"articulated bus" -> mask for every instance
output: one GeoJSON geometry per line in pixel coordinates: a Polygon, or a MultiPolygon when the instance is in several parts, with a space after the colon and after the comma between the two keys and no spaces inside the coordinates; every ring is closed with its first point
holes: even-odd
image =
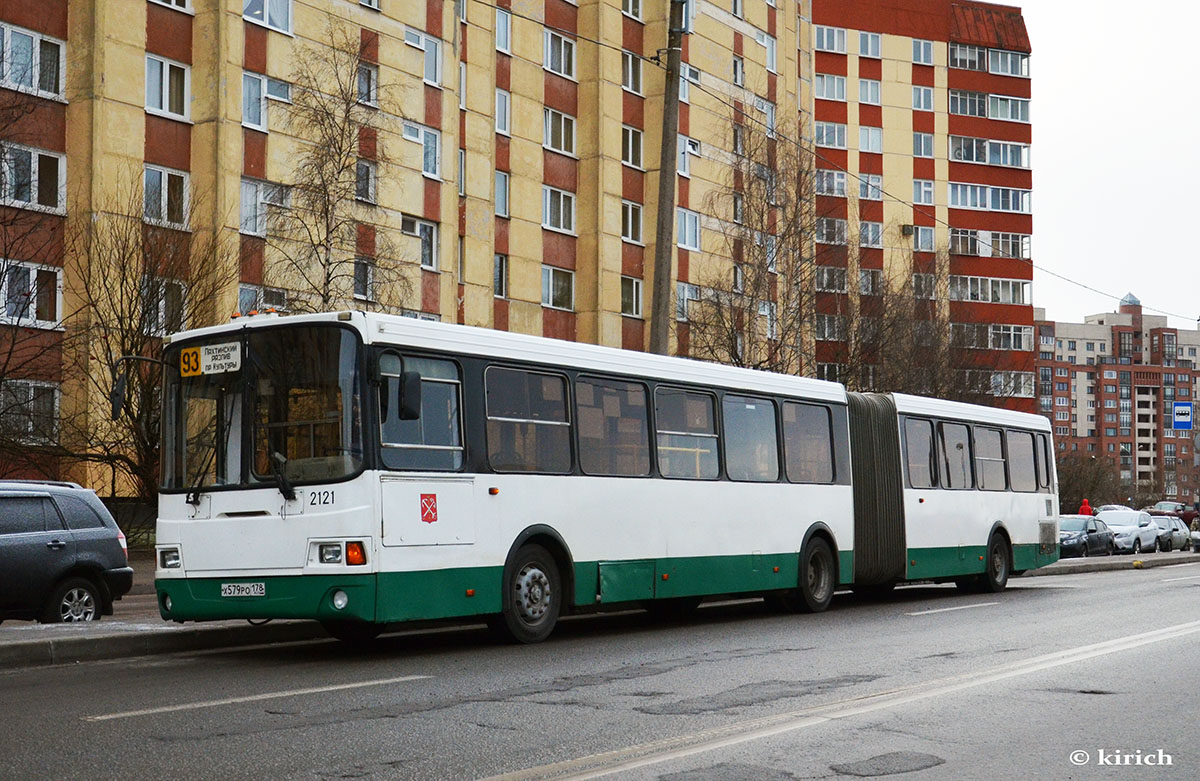
{"type": "Polygon", "coordinates": [[[1010,575],[1056,561],[1058,501],[1049,421],[1041,416],[903,395],[850,393],[835,383],[490,330],[359,311],[297,316],[260,315],[174,335],[165,348],[162,480],[157,536],[156,589],[161,616],[170,620],[302,618],[320,620],[336,638],[367,641],[390,623],[480,617],[511,641],[534,642],[547,638],[561,614],[609,608],[681,613],[714,596],[762,596],[786,610],[824,611],[836,589],[881,590],[906,581],[954,582],[964,589],[1002,591],[1010,575]]]}

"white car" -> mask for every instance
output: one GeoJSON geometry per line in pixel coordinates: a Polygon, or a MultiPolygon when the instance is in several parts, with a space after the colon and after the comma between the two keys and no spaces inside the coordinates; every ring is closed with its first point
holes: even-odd
{"type": "Polygon", "coordinates": [[[1134,510],[1106,510],[1098,513],[1096,517],[1106,523],[1113,533],[1117,553],[1126,553],[1156,552],[1158,548],[1158,539],[1161,529],[1147,512],[1134,510]]]}

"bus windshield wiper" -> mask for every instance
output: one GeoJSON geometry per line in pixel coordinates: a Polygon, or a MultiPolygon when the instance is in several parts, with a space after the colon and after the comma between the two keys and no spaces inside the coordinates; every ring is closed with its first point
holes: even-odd
{"type": "Polygon", "coordinates": [[[295,491],[284,472],[284,468],[288,459],[282,454],[277,451],[273,451],[269,460],[272,473],[275,477],[280,492],[287,501],[294,501],[296,497],[295,491]]]}

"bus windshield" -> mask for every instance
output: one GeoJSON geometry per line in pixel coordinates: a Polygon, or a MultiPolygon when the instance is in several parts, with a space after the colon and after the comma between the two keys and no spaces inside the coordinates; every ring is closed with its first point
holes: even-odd
{"type": "Polygon", "coordinates": [[[171,490],[275,484],[278,471],[291,482],[335,481],[358,472],[363,460],[358,339],[349,329],[321,325],[250,330],[172,346],[166,353],[167,377],[164,416],[163,489],[171,490]]]}

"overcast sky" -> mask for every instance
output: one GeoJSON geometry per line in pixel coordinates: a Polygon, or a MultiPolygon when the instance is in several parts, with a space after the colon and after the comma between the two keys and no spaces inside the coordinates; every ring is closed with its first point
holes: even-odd
{"type": "Polygon", "coordinates": [[[1200,225],[1200,201],[1197,197],[1200,168],[1196,139],[1198,57],[1200,45],[1190,37],[1200,26],[1200,1],[1168,0],[1065,2],[1061,0],[999,0],[1022,8],[1032,45],[1033,215],[1034,306],[1045,308],[1049,320],[1080,321],[1084,315],[1116,310],[1117,300],[1053,277],[1043,268],[1117,297],[1133,291],[1149,314],[1171,313],[1170,326],[1195,329],[1200,311],[1200,274],[1191,244],[1200,225]]]}

